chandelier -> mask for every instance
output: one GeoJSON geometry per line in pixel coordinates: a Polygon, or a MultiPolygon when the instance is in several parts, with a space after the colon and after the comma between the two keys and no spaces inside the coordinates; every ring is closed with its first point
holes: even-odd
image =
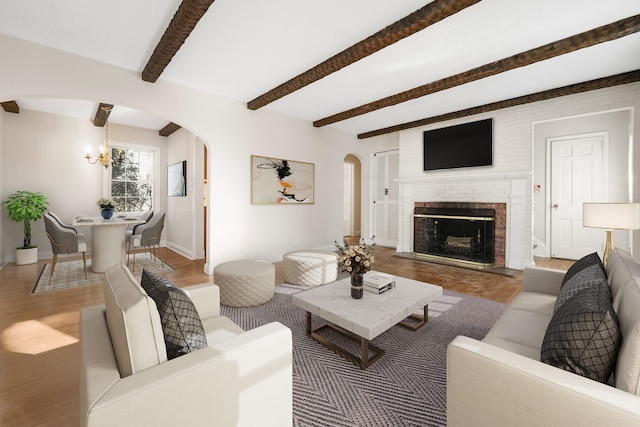
{"type": "Polygon", "coordinates": [[[119,166],[123,162],[124,158],[124,152],[122,149],[118,149],[116,158],[111,158],[109,144],[108,117],[110,113],[112,107],[110,106],[101,105],[100,107],[105,113],[107,117],[105,121],[105,137],[104,146],[100,147],[100,151],[96,159],[92,160],[92,156],[88,153],[84,156],[90,164],[98,164],[104,166],[106,170],[112,163],[115,166],[119,166]]]}

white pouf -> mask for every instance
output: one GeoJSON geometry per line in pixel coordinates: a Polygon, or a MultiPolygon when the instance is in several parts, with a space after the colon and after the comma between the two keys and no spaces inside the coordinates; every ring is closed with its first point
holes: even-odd
{"type": "Polygon", "coordinates": [[[317,250],[300,250],[286,253],[283,257],[284,280],[288,283],[292,284],[316,286],[332,282],[337,279],[338,264],[337,259],[337,253],[331,251],[317,250]]]}
{"type": "Polygon", "coordinates": [[[236,307],[247,307],[262,304],[272,299],[275,292],[275,266],[269,262],[250,260],[241,260],[228,262],[217,265],[214,269],[214,283],[220,288],[220,302],[224,305],[236,307]]]}

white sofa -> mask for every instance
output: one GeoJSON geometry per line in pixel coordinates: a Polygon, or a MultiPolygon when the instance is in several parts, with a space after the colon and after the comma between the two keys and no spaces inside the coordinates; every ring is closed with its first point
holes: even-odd
{"type": "Polygon", "coordinates": [[[246,332],[224,316],[220,316],[218,287],[210,283],[183,288],[193,302],[204,326],[208,346],[168,361],[159,314],[155,303],[144,291],[124,265],[117,265],[107,271],[104,279],[105,305],[82,309],[80,316],[81,379],[80,388],[81,426],[287,426],[292,424],[292,332],[280,323],[271,323],[246,332]]]}
{"type": "Polygon", "coordinates": [[[448,347],[447,360],[447,422],[449,426],[598,426],[640,426],[640,266],[626,252],[616,249],[610,255],[606,268],[614,309],[618,317],[622,336],[622,344],[619,350],[614,373],[614,387],[540,362],[540,352],[544,337],[565,272],[533,267],[524,269],[523,290],[514,300],[482,341],[460,336],[455,338],[448,347]]]}

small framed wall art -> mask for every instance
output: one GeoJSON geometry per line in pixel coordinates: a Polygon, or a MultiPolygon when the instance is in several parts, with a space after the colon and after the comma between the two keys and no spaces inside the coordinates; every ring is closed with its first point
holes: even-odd
{"type": "Polygon", "coordinates": [[[179,197],[187,195],[186,182],[186,166],[187,162],[186,160],[173,164],[168,167],[168,197],[179,197]]]}
{"type": "Polygon", "coordinates": [[[314,204],[314,164],[310,163],[276,158],[252,155],[251,160],[251,204],[314,204]]]}

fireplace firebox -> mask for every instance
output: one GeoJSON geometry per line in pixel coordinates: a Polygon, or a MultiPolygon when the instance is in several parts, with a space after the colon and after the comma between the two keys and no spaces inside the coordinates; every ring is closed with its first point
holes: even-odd
{"type": "Polygon", "coordinates": [[[483,266],[495,266],[495,235],[496,213],[494,209],[478,208],[450,208],[416,207],[414,211],[414,254],[432,257],[442,257],[483,266]]]}

